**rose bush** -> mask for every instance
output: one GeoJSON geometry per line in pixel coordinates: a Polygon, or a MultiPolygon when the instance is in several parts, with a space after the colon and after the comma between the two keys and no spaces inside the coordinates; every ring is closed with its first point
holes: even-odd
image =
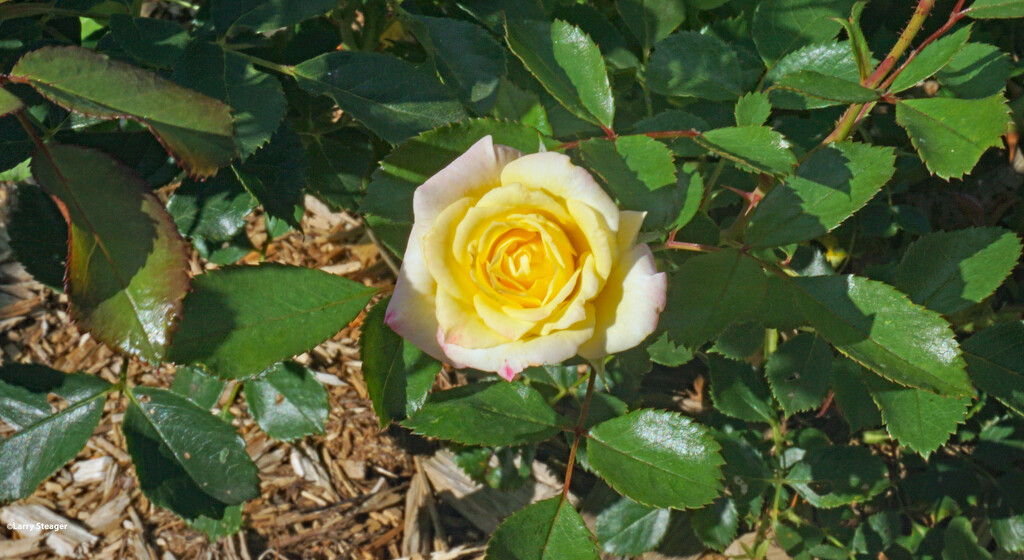
{"type": "Polygon", "coordinates": [[[526,155],[513,148],[494,144],[491,136],[486,136],[417,189],[414,198],[415,219],[399,278],[384,321],[394,330],[434,357],[465,367],[496,372],[509,381],[525,367],[559,363],[576,355],[592,360],[636,346],[655,330],[666,299],[666,275],[657,271],[649,246],[635,242],[645,214],[620,210],[586,170],[576,166],[563,154],[547,152],[526,155]]]}

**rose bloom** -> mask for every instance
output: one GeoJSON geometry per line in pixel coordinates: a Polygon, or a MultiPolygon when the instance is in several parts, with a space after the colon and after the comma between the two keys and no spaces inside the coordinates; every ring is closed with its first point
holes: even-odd
{"type": "Polygon", "coordinates": [[[575,166],[564,154],[545,152],[526,155],[508,146],[495,145],[488,135],[419,187],[414,194],[414,224],[385,322],[396,332],[432,356],[457,366],[495,372],[509,380],[528,366],[559,363],[576,355],[591,361],[634,347],[656,329],[659,315],[666,303],[666,274],[657,272],[650,248],[635,241],[645,214],[621,210],[585,169],[575,166]]]}

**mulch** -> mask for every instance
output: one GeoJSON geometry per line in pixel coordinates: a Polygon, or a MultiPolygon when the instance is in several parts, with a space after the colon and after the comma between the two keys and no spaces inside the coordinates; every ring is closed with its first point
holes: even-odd
{"type": "MultiPolygon", "coordinates": [[[[229,405],[230,413],[260,471],[261,497],[245,504],[243,528],[237,535],[213,543],[168,511],[153,506],[139,490],[119,427],[127,401],[115,395],[108,399],[98,428],[83,450],[27,498],[0,510],[0,520],[17,515],[69,520],[86,531],[81,543],[69,532],[27,535],[8,530],[0,522],[0,558],[44,559],[66,551],[77,557],[161,559],[210,558],[244,559],[303,558],[399,559],[410,553],[403,549],[406,493],[415,474],[413,457],[403,446],[403,434],[380,429],[361,376],[357,339],[362,316],[331,339],[295,359],[315,372],[328,391],[332,409],[324,433],[292,444],[272,440],[254,424],[241,397],[229,405]]],[[[67,372],[82,371],[116,383],[124,366],[131,384],[168,388],[173,378],[173,365],[156,369],[136,359],[126,360],[79,329],[68,318],[66,297],[35,282],[14,258],[4,229],[0,228],[0,363],[39,363],[67,372]]],[[[256,251],[241,260],[246,264],[268,261],[321,269],[370,285],[385,286],[393,282],[392,273],[358,219],[335,213],[311,199],[301,233],[296,231],[266,245],[265,258],[256,251]]],[[[247,231],[257,247],[266,240],[261,216],[254,217],[247,231]]],[[[11,209],[15,188],[0,188],[0,218],[11,209]]],[[[193,275],[212,267],[194,256],[190,263],[193,275]]],[[[449,542],[426,542],[431,550],[448,551],[449,542]]],[[[0,421],[0,437],[15,432],[0,421]]]]}
{"type": "MultiPolygon", "coordinates": [[[[170,512],[152,505],[138,487],[120,428],[127,400],[111,395],[93,437],[74,460],[57,471],[29,497],[0,509],[0,559],[93,558],[270,560],[279,559],[351,559],[458,560],[483,558],[488,535],[503,517],[533,501],[555,495],[561,488],[560,476],[538,462],[533,464],[534,482],[514,492],[501,492],[475,484],[453,463],[451,454],[396,427],[380,429],[362,377],[357,344],[363,314],[331,339],[294,359],[315,372],[328,391],[331,409],[324,434],[289,443],[272,440],[251,420],[242,397],[226,404],[230,391],[225,391],[215,412],[226,405],[260,472],[261,497],[245,504],[241,531],[213,542],[170,512]],[[71,529],[57,532],[18,532],[5,528],[11,522],[70,523],[71,529]]],[[[168,364],[157,369],[136,359],[125,359],[77,328],[67,315],[67,298],[32,280],[10,251],[6,230],[0,226],[0,363],[39,363],[67,372],[83,371],[116,383],[125,366],[130,384],[169,388],[175,368],[168,364]]],[[[265,247],[263,255],[255,251],[241,260],[245,265],[268,261],[324,270],[369,285],[385,287],[394,284],[393,264],[383,257],[359,220],[343,213],[335,213],[309,197],[301,229],[267,244],[262,215],[254,215],[246,231],[256,247],[265,247]]],[[[0,184],[0,225],[10,210],[17,189],[0,184]]],[[[440,374],[435,389],[446,388],[462,381],[453,371],[440,374]]],[[[214,267],[193,255],[189,263],[193,276],[214,267]]],[[[15,430],[0,421],[0,437],[10,436],[15,430]]],[[[648,554],[642,558],[664,560],[664,556],[648,554]]]]}

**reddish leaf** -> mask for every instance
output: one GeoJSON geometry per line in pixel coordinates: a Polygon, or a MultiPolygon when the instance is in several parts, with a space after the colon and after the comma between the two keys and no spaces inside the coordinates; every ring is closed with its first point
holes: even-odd
{"type": "Polygon", "coordinates": [[[169,214],[143,181],[133,171],[101,152],[74,146],[49,145],[36,150],[31,163],[33,175],[42,187],[58,199],[69,225],[69,257],[65,281],[72,315],[79,325],[100,340],[128,353],[135,354],[151,362],[161,362],[170,341],[172,326],[179,313],[189,282],[184,244],[169,214]]]}
{"type": "Polygon", "coordinates": [[[44,47],[24,55],[12,70],[10,77],[13,81],[28,83],[54,103],[80,113],[101,118],[127,117],[145,124],[177,160],[192,176],[212,176],[236,156],[231,108],[222,102],[176,84],[150,72],[80,47],[44,47]]]}

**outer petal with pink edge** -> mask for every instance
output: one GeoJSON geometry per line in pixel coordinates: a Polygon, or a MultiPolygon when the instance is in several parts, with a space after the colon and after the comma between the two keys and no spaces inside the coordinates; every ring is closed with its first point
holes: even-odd
{"type": "Polygon", "coordinates": [[[637,245],[622,255],[618,265],[614,268],[604,289],[593,302],[596,308],[596,322],[594,336],[579,348],[579,355],[590,361],[634,347],[640,343],[657,328],[659,316],[666,303],[667,279],[665,273],[658,273],[650,248],[646,245],[637,245]]]}
{"type": "Polygon", "coordinates": [[[444,360],[444,354],[436,338],[438,325],[435,305],[437,287],[425,263],[420,246],[422,237],[428,228],[423,225],[418,224],[413,227],[395,288],[385,315],[385,323],[401,336],[438,360],[444,360]]]}
{"type": "Polygon", "coordinates": [[[451,360],[479,370],[496,372],[510,382],[519,372],[528,367],[547,364],[556,364],[576,355],[579,345],[593,336],[593,318],[588,321],[582,322],[572,328],[545,336],[527,340],[514,341],[494,347],[474,349],[451,344],[443,343],[444,352],[451,360]]]}
{"type": "Polygon", "coordinates": [[[492,136],[488,135],[480,139],[465,152],[417,188],[414,194],[414,215],[416,224],[432,225],[436,217],[455,201],[468,196],[481,196],[491,189],[500,185],[501,173],[506,164],[522,156],[522,152],[503,145],[494,146],[492,136]]]}

